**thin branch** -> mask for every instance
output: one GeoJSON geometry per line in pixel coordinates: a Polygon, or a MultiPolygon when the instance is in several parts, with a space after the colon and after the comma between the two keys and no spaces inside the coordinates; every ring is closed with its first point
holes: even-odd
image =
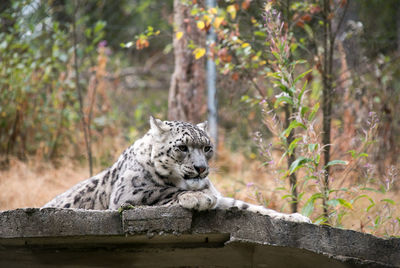
{"type": "Polygon", "coordinates": [[[90,126],[87,125],[83,111],[83,105],[82,90],[80,86],[79,68],[77,50],[77,39],[76,20],[76,16],[78,9],[77,1],[75,0],[74,3],[74,14],[72,20],[72,26],[73,42],[74,60],[75,82],[76,88],[78,93],[79,105],[79,111],[83,128],[84,136],[89,164],[89,168],[90,176],[94,175],[93,174],[93,167],[91,147],[88,131],[90,126]]]}
{"type": "MultiPolygon", "coordinates": [[[[334,42],[342,25],[344,21],[345,15],[347,14],[348,8],[349,3],[346,0],[346,6],[345,4],[344,9],[342,15],[339,20],[339,23],[338,23],[335,31],[333,35],[333,36],[334,42]]],[[[339,7],[338,8],[339,10],[339,7]]]]}

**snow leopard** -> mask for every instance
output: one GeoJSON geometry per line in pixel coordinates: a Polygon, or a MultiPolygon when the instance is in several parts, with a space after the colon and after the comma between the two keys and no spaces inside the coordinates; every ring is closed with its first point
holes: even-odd
{"type": "Polygon", "coordinates": [[[70,189],[51,200],[43,207],[73,208],[99,210],[116,210],[123,206],[162,206],[179,205],[187,209],[201,211],[215,209],[227,209],[235,207],[239,209],[255,212],[275,218],[298,222],[306,222],[311,223],[310,219],[298,213],[286,214],[270,209],[231,198],[222,196],[213,185],[208,177],[210,169],[209,162],[214,153],[215,149],[209,137],[207,121],[196,125],[190,123],[178,121],[162,121],[150,116],[150,128],[148,132],[124,151],[113,165],[96,175],[77,184],[70,189]]]}

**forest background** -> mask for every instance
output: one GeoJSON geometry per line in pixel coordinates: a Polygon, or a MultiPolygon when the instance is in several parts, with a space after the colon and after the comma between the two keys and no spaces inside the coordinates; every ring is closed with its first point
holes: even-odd
{"type": "Polygon", "coordinates": [[[125,148],[147,131],[149,115],[163,119],[186,120],[196,123],[207,119],[206,84],[206,61],[214,62],[218,71],[216,83],[218,104],[218,148],[210,178],[223,194],[285,212],[299,211],[317,223],[366,232],[381,236],[400,236],[400,194],[399,171],[400,119],[395,115],[400,109],[399,55],[400,51],[400,7],[397,0],[334,0],[282,1],[234,0],[217,1],[217,7],[206,6],[205,1],[179,0],[172,1],[126,0],[113,1],[97,0],[68,1],[62,0],[6,0],[0,4],[0,190],[0,210],[22,207],[38,207],[81,180],[111,165],[125,148]],[[205,39],[214,31],[215,41],[205,39]]]}

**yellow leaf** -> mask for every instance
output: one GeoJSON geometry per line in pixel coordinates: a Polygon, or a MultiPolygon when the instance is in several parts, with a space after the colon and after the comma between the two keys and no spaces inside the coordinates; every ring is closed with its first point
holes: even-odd
{"type": "Polygon", "coordinates": [[[267,61],[263,60],[259,62],[259,65],[262,66],[266,64],[266,62],[267,61]]]}
{"type": "Polygon", "coordinates": [[[224,18],[222,17],[216,17],[214,21],[214,26],[217,30],[219,28],[221,24],[224,20],[224,18]]]}
{"type": "Polygon", "coordinates": [[[252,61],[256,61],[260,58],[256,55],[252,57],[251,59],[252,61]]]}
{"type": "Polygon", "coordinates": [[[210,24],[212,20],[209,16],[205,15],[204,14],[203,19],[205,23],[205,24],[209,25],[210,24]]]}
{"type": "Polygon", "coordinates": [[[198,59],[204,56],[206,51],[205,48],[196,48],[193,52],[194,57],[195,55],[195,59],[198,59]]]}
{"type": "Polygon", "coordinates": [[[236,36],[233,36],[232,39],[233,42],[240,44],[244,43],[243,42],[241,39],[236,36]]]}
{"type": "Polygon", "coordinates": [[[205,28],[205,23],[202,21],[198,21],[197,24],[197,28],[199,28],[201,30],[205,28]]]}
{"type": "Polygon", "coordinates": [[[217,14],[217,9],[215,8],[210,8],[209,11],[209,13],[214,15],[217,14]]]}
{"type": "Polygon", "coordinates": [[[268,12],[271,10],[272,6],[272,2],[268,2],[265,6],[265,11],[268,12]]]}
{"type": "Polygon", "coordinates": [[[244,43],[240,46],[243,48],[245,48],[249,46],[251,45],[248,43],[244,43]]]}
{"type": "Polygon", "coordinates": [[[232,19],[235,19],[236,17],[236,10],[235,5],[230,5],[227,7],[227,11],[230,15],[232,19]]]}
{"type": "Polygon", "coordinates": [[[183,34],[183,32],[177,32],[176,35],[176,39],[179,40],[182,38],[183,34]]]}

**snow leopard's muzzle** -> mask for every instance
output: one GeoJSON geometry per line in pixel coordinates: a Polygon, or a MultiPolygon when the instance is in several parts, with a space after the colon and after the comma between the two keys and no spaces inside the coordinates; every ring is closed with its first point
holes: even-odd
{"type": "Polygon", "coordinates": [[[207,177],[209,173],[208,165],[193,165],[192,167],[188,168],[189,167],[185,167],[183,168],[184,174],[184,178],[185,180],[196,179],[203,179],[207,177]]]}

